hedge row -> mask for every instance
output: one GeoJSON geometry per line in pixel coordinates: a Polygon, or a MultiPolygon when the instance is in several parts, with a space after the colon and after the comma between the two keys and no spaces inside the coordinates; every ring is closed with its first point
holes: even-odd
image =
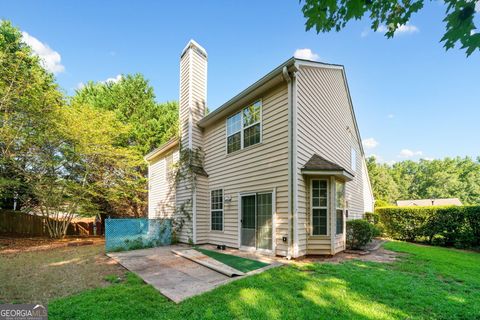
{"type": "Polygon", "coordinates": [[[376,220],[385,234],[395,239],[410,241],[426,241],[431,244],[449,246],[454,246],[462,248],[476,247],[480,247],[480,206],[447,206],[441,207],[432,206],[428,207],[385,207],[377,208],[374,214],[369,217],[372,220],[376,220]]]}

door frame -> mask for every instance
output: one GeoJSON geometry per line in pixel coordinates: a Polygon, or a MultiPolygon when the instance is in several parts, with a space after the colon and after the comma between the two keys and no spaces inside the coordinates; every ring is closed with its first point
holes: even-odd
{"type": "MultiPolygon", "coordinates": [[[[237,193],[238,201],[238,247],[241,250],[256,252],[269,255],[275,255],[276,249],[276,192],[276,188],[271,189],[255,191],[241,192],[237,193]],[[272,193],[272,250],[262,249],[257,249],[255,244],[255,247],[249,247],[241,245],[241,235],[242,203],[242,196],[249,196],[259,194],[264,194],[267,193],[272,193]]],[[[257,219],[256,215],[254,219],[257,219]]],[[[255,240],[256,243],[256,237],[255,240]]]]}

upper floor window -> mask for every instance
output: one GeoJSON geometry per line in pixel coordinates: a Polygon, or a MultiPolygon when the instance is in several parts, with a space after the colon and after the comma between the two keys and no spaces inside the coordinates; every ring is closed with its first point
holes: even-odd
{"type": "Polygon", "coordinates": [[[261,101],[258,101],[244,108],[239,112],[227,118],[227,154],[261,142],[261,113],[262,105],[261,101]]]}

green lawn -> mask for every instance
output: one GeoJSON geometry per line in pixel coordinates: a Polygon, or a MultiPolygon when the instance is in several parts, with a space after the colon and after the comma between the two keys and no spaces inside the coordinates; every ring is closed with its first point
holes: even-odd
{"type": "Polygon", "coordinates": [[[229,266],[245,273],[262,268],[263,267],[268,266],[268,264],[256,260],[248,259],[232,255],[199,248],[194,248],[198,251],[229,266]]]}
{"type": "Polygon", "coordinates": [[[480,254],[434,247],[426,247],[392,241],[384,246],[388,249],[406,253],[399,262],[388,264],[352,260],[341,264],[324,264],[294,265],[271,269],[261,274],[236,281],[200,296],[191,298],[178,305],[168,301],[150,286],[145,284],[131,273],[123,283],[56,300],[49,304],[49,319],[235,319],[441,319],[480,319],[480,254]]]}

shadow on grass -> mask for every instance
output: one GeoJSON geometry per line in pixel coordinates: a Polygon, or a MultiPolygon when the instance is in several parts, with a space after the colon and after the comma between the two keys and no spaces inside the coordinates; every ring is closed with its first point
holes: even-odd
{"type": "Polygon", "coordinates": [[[105,288],[86,292],[72,297],[57,300],[49,305],[50,319],[240,319],[423,319],[475,319],[480,313],[480,293],[478,280],[480,256],[474,258],[465,265],[454,267],[465,270],[458,278],[443,270],[438,264],[445,261],[436,257],[424,256],[409,248],[411,255],[391,264],[355,261],[350,261],[340,264],[312,264],[304,266],[287,266],[273,269],[258,275],[239,280],[200,296],[191,298],[178,305],[168,301],[150,286],[144,284],[139,278],[130,274],[125,282],[105,288]]]}

